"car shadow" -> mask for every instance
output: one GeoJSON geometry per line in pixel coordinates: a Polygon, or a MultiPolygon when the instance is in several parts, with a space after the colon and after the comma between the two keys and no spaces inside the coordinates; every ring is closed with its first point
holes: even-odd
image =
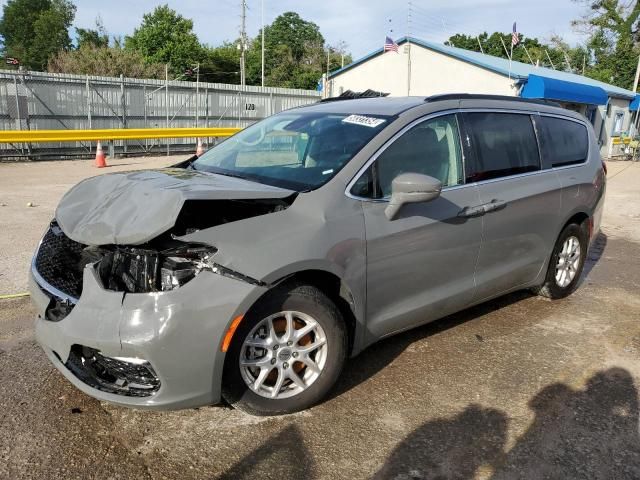
{"type": "Polygon", "coordinates": [[[294,479],[308,479],[315,478],[313,459],[304,445],[304,439],[298,428],[294,425],[289,425],[252,451],[217,478],[221,480],[229,480],[265,478],[294,479]],[[269,477],[264,476],[264,472],[269,472],[269,477]]]}
{"type": "MultiPolygon", "coordinates": [[[[413,479],[430,480],[488,478],[503,480],[518,478],[561,478],[565,479],[592,478],[640,478],[640,453],[638,392],[630,373],[622,368],[614,367],[594,373],[586,382],[584,388],[577,388],[561,383],[546,385],[527,404],[535,417],[524,433],[515,439],[515,443],[509,448],[509,425],[512,420],[506,413],[498,409],[472,404],[448,417],[437,418],[420,425],[399,442],[371,478],[378,479],[413,479]]],[[[240,459],[217,479],[261,478],[298,479],[318,478],[316,462],[332,459],[318,458],[305,446],[304,436],[295,424],[289,424],[240,459]]]]}
{"type": "Polygon", "coordinates": [[[640,478],[640,452],[638,396],[632,377],[628,371],[615,367],[595,373],[587,382],[585,389],[575,389],[561,383],[546,386],[529,401],[528,405],[535,415],[534,421],[510,450],[506,450],[506,429],[509,419],[506,414],[494,409],[471,405],[452,417],[433,420],[420,426],[399,443],[374,478],[471,479],[481,472],[493,479],[532,478],[640,478]]]}
{"type": "Polygon", "coordinates": [[[606,248],[608,240],[607,235],[600,231],[592,243],[583,267],[583,272],[579,284],[580,285],[585,282],[594,267],[595,267],[602,257],[606,248]]]}
{"type": "Polygon", "coordinates": [[[495,311],[534,296],[530,291],[523,290],[506,295],[453,314],[438,320],[379,341],[370,346],[356,357],[347,362],[339,379],[326,400],[332,399],[343,394],[372,377],[391,363],[409,346],[414,343],[495,311]]]}

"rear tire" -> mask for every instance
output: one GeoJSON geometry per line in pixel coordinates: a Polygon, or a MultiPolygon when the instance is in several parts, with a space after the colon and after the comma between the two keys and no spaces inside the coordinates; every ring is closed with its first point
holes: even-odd
{"type": "Polygon", "coordinates": [[[581,276],[588,248],[588,234],[584,225],[568,224],[563,230],[557,240],[550,259],[544,284],[532,290],[537,294],[552,299],[565,298],[576,290],[581,276]]]}
{"type": "Polygon", "coordinates": [[[341,313],[334,303],[318,288],[308,285],[290,285],[278,288],[259,301],[244,318],[235,333],[225,361],[222,390],[223,398],[232,406],[253,415],[277,415],[297,412],[310,407],[323,399],[338,379],[346,358],[348,346],[347,334],[341,313]]]}

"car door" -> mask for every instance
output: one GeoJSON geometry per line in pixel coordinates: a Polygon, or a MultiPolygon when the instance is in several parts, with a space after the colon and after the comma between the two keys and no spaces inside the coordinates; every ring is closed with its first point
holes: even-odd
{"type": "Polygon", "coordinates": [[[480,248],[482,222],[480,218],[459,216],[461,211],[479,204],[477,188],[473,185],[464,185],[463,160],[457,118],[454,113],[420,120],[407,127],[379,152],[353,186],[351,194],[362,200],[367,242],[367,321],[368,333],[376,338],[427,322],[461,309],[471,301],[475,289],[474,272],[480,248]],[[443,189],[439,197],[429,202],[405,204],[393,220],[388,220],[384,213],[391,193],[391,183],[398,174],[411,172],[429,175],[442,181],[443,189]]]}
{"type": "Polygon", "coordinates": [[[561,206],[561,186],[556,173],[552,169],[542,168],[534,121],[537,116],[524,112],[469,112],[464,114],[465,140],[472,151],[466,166],[467,182],[476,182],[481,202],[483,226],[483,240],[476,271],[476,302],[533,282],[540,273],[550,255],[557,233],[556,229],[561,206]]]}

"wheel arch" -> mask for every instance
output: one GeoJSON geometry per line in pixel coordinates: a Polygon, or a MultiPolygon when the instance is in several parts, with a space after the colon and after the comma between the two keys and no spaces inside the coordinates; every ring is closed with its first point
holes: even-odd
{"type": "Polygon", "coordinates": [[[578,209],[570,214],[556,234],[556,240],[558,237],[567,226],[574,223],[578,225],[582,228],[586,227],[587,231],[588,239],[589,241],[592,234],[590,225],[587,221],[593,217],[588,213],[587,214],[587,209],[578,209]]]}
{"type": "Polygon", "coordinates": [[[273,288],[285,288],[289,285],[297,285],[302,284],[314,286],[324,293],[332,301],[333,301],[341,313],[346,325],[349,338],[349,355],[353,354],[356,350],[358,329],[357,301],[349,285],[338,275],[334,272],[322,269],[307,269],[294,272],[283,277],[274,282],[272,288],[263,295],[268,295],[273,288]]]}
{"type": "Polygon", "coordinates": [[[245,315],[276,289],[280,289],[302,284],[314,286],[324,293],[336,305],[343,317],[348,334],[348,353],[352,356],[357,354],[360,350],[362,327],[364,318],[361,312],[364,308],[364,298],[358,298],[354,291],[342,277],[335,272],[327,269],[312,267],[288,273],[275,278],[271,277],[268,283],[268,289],[252,302],[246,310],[245,315]]]}

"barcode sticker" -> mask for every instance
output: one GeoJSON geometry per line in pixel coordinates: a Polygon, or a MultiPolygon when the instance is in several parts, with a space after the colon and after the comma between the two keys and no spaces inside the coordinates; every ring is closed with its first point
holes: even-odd
{"type": "Polygon", "coordinates": [[[342,120],[343,123],[347,123],[365,126],[369,127],[374,128],[380,125],[387,120],[383,119],[354,114],[347,117],[342,120]]]}

